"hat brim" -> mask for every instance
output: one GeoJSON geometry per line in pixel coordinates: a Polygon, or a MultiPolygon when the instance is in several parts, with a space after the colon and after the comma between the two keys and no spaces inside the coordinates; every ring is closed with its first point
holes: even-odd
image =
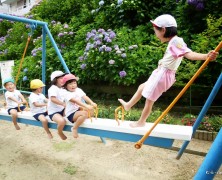
{"type": "Polygon", "coordinates": [[[153,20],[150,20],[151,24],[152,22],[153,27],[160,27],[156,24],[155,24],[153,20]]]}

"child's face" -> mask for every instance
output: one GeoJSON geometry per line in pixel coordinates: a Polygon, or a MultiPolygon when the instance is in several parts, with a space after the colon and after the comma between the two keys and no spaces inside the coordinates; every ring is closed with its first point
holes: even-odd
{"type": "Polygon", "coordinates": [[[5,85],[6,90],[12,92],[15,90],[15,84],[11,82],[7,82],[5,85]]]}
{"type": "Polygon", "coordinates": [[[166,30],[167,29],[163,28],[160,30],[158,30],[158,29],[154,27],[154,31],[156,36],[162,43],[165,42],[166,42],[166,38],[164,38],[164,35],[166,30]]]}
{"type": "Polygon", "coordinates": [[[58,87],[62,87],[63,83],[63,76],[62,76],[58,78],[57,79],[56,84],[58,87]]]}
{"type": "Polygon", "coordinates": [[[37,94],[38,93],[42,93],[43,89],[43,87],[39,87],[41,88],[36,89],[37,94]]]}
{"type": "Polygon", "coordinates": [[[67,84],[67,90],[71,92],[74,92],[77,87],[77,82],[75,81],[70,82],[72,83],[67,84]]]}

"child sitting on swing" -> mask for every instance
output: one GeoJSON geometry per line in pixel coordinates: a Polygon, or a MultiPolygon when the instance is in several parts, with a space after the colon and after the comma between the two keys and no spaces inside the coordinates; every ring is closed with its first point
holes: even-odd
{"type": "Polygon", "coordinates": [[[35,79],[30,82],[30,88],[32,91],[32,92],[29,97],[29,100],[30,110],[33,115],[33,116],[37,121],[41,121],[42,123],[42,125],[47,134],[49,138],[50,139],[54,138],[53,137],[48,127],[48,121],[46,117],[48,115],[47,112],[47,105],[48,99],[42,93],[43,88],[45,85],[42,81],[38,79],[35,79]]]}
{"type": "Polygon", "coordinates": [[[79,90],[76,91],[78,77],[76,77],[72,74],[68,74],[63,77],[63,86],[67,91],[65,98],[66,106],[65,111],[65,115],[70,122],[74,123],[72,130],[74,139],[75,138],[78,138],[78,127],[86,120],[88,116],[88,112],[85,110],[81,110],[80,107],[86,108],[88,110],[93,110],[93,104],[94,106],[96,105],[93,101],[88,98],[89,99],[85,99],[92,105],[87,104],[82,102],[81,99],[83,92],[79,90]]]}
{"type": "Polygon", "coordinates": [[[24,97],[20,92],[19,90],[16,90],[16,85],[15,87],[14,79],[10,78],[8,78],[3,81],[3,84],[6,90],[7,90],[5,94],[6,102],[6,107],[8,110],[8,114],[12,116],[12,121],[14,125],[16,130],[20,130],[20,128],[17,122],[18,111],[22,111],[27,107],[22,104],[26,104],[27,102],[24,97]]]}

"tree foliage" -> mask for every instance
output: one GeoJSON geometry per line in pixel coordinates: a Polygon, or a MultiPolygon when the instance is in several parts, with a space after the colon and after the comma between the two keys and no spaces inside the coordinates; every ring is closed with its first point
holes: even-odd
{"type": "MultiPolygon", "coordinates": [[[[79,83],[99,83],[119,85],[132,85],[138,83],[144,82],[152,71],[157,67],[157,62],[162,57],[167,44],[161,44],[154,34],[153,29],[149,21],[164,13],[172,14],[176,18],[178,25],[179,36],[183,37],[188,46],[193,50],[199,52],[206,53],[210,50],[214,49],[221,39],[222,17],[221,19],[222,6],[220,6],[220,0],[206,1],[200,1],[196,0],[195,3],[191,4],[184,0],[179,1],[169,0],[152,1],[148,0],[134,0],[130,1],[126,0],[97,0],[93,1],[83,0],[43,0],[39,5],[34,7],[26,17],[47,22],[50,30],[65,61],[71,72],[80,77],[79,83]],[[87,35],[91,32],[98,32],[100,30],[105,32],[97,35],[102,38],[87,40],[87,35]],[[116,36],[110,40],[103,40],[111,30],[116,36]],[[199,2],[203,3],[202,10],[198,5],[199,2]],[[104,50],[100,51],[103,46],[104,50]]],[[[16,64],[13,75],[17,74],[19,61],[21,59],[30,29],[26,24],[1,20],[0,25],[1,34],[0,45],[0,60],[15,60],[16,64]]],[[[25,75],[29,80],[41,77],[41,59],[42,51],[41,28],[38,27],[32,36],[32,41],[29,46],[23,65],[23,69],[29,69],[20,75],[20,84],[27,88],[29,85],[29,81],[23,82],[25,75]]],[[[211,85],[215,83],[216,79],[220,73],[222,65],[221,60],[221,56],[219,56],[217,61],[210,64],[197,80],[198,83],[204,85],[211,85]]],[[[180,85],[186,83],[196,71],[202,62],[184,60],[179,68],[177,75],[177,81],[176,85],[180,85]]],[[[47,38],[47,71],[46,78],[49,83],[49,77],[51,72],[58,69],[62,70],[62,66],[50,41],[47,38]]]]}

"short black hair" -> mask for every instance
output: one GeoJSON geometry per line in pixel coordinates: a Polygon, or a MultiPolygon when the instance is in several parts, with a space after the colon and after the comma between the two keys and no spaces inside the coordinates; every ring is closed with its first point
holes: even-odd
{"type": "MultiPolygon", "coordinates": [[[[165,27],[166,31],[164,35],[165,38],[169,38],[174,36],[177,35],[177,28],[175,27],[165,27]]],[[[162,27],[157,27],[155,26],[156,29],[160,31],[161,29],[162,31],[162,27]]]]}
{"type": "Polygon", "coordinates": [[[164,35],[165,38],[169,38],[174,36],[177,35],[177,28],[175,27],[166,27],[166,29],[165,27],[166,31],[164,35]]]}
{"type": "Polygon", "coordinates": [[[68,80],[63,86],[67,91],[67,86],[68,84],[73,82],[77,82],[77,80],[75,79],[70,79],[72,80],[68,80]]]}

